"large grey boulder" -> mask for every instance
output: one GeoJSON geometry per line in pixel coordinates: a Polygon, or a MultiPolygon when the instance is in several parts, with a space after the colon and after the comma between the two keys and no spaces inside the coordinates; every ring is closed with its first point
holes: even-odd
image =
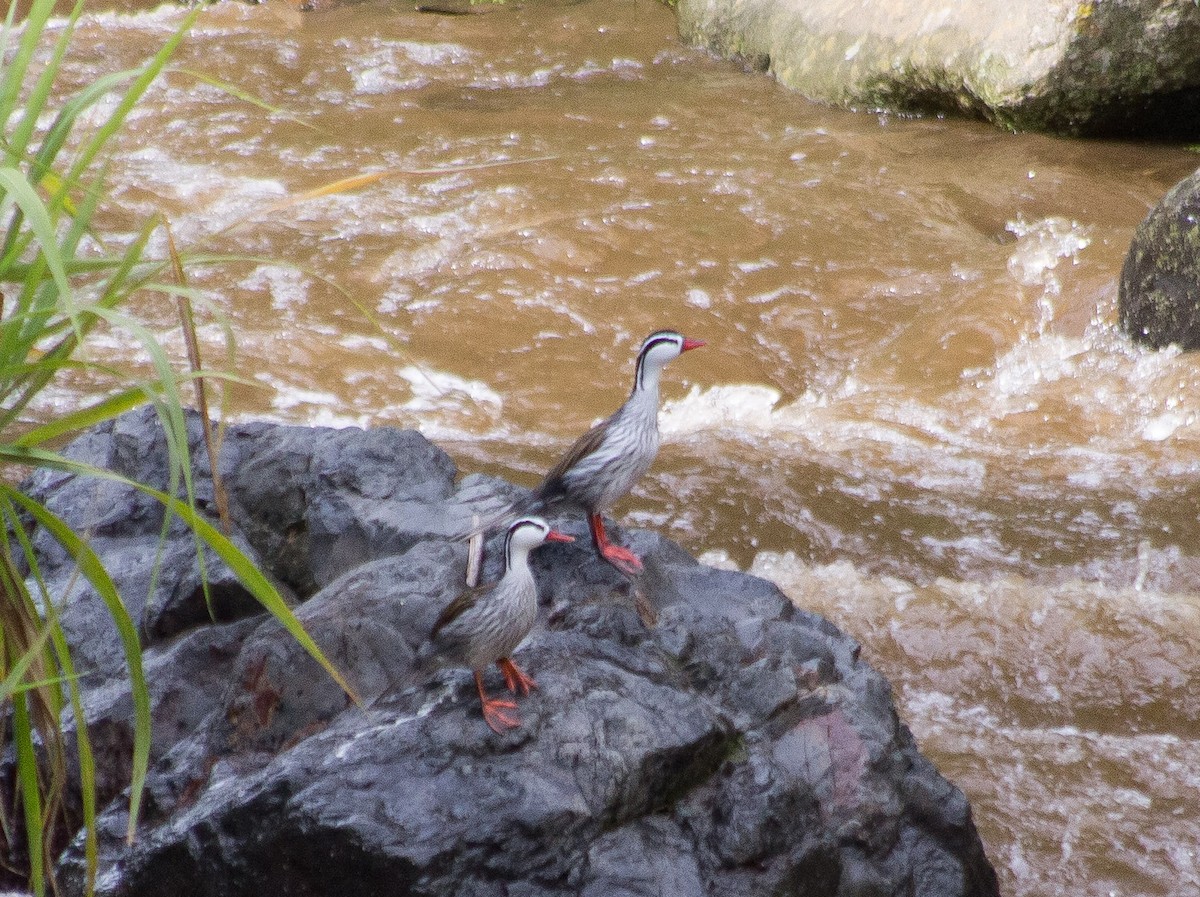
{"type": "Polygon", "coordinates": [[[1200,347],[1200,170],[1173,187],[1137,228],[1122,270],[1118,300],[1120,328],[1137,342],[1157,349],[1175,343],[1186,350],[1200,347]]]}
{"type": "MultiPolygon", "coordinates": [[[[447,455],[415,432],[386,428],[370,431],[298,427],[253,422],[228,427],[218,457],[232,517],[231,539],[272,579],[286,601],[294,605],[327,581],[368,560],[401,552],[428,537],[428,530],[461,531],[462,521],[447,516],[463,509],[450,500],[457,470],[447,455]]],[[[71,526],[102,559],[140,633],[154,722],[151,760],[158,762],[211,712],[246,636],[245,619],[261,622],[262,608],[231,571],[208,549],[202,579],[195,539],[179,518],[166,518],[161,503],[136,489],[115,482],[42,469],[23,488],[71,526]]],[[[55,600],[86,695],[85,709],[96,758],[98,798],[103,805],[128,785],[134,730],[123,643],[102,600],[47,531],[32,531],[41,574],[55,600]]],[[[145,407],[96,428],[67,447],[63,453],[76,462],[103,468],[166,492],[172,486],[166,438],[153,410],[145,407]]],[[[215,513],[214,489],[198,416],[189,413],[186,420],[197,508],[215,513]]],[[[75,726],[69,709],[66,728],[75,726]]]]}
{"type": "MultiPolygon", "coordinates": [[[[229,479],[239,530],[281,581],[314,582],[335,569],[313,550],[313,497],[322,496],[323,532],[352,536],[355,560],[297,607],[295,612],[364,699],[355,706],[274,621],[240,611],[224,622],[193,618],[171,635],[146,636],[156,734],[142,822],[134,844],[125,843],[127,799],[116,794],[128,764],[129,690],[119,672],[88,690],[84,713],[102,747],[96,757],[107,807],[101,815],[99,894],[106,895],[557,895],[995,895],[996,883],[962,794],[924,759],[896,714],[887,682],[860,658],[857,644],[823,619],[796,609],[766,580],[701,566],[677,546],[645,531],[613,533],[645,557],[646,573],[634,584],[597,558],[578,514],[555,521],[578,538],[574,544],[546,546],[533,556],[542,606],[539,624],[517,658],[540,686],[520,703],[521,726],[500,737],[485,727],[468,671],[415,675],[411,659],[438,611],[461,587],[466,546],[441,534],[481,483],[455,486],[453,465],[418,435],[396,431],[319,431],[252,425],[231,430],[229,479]],[[284,551],[259,528],[268,507],[310,546],[284,551]]],[[[136,432],[152,446],[153,420],[134,415],[72,450],[113,459],[111,437],[136,432]]],[[[83,893],[82,837],[59,859],[60,882],[66,894],[83,893]]],[[[150,508],[119,544],[113,515],[100,554],[157,531],[150,508]]],[[[48,476],[36,488],[46,500],[83,484],[48,476]]],[[[491,539],[483,578],[498,575],[497,538],[491,539]]],[[[63,612],[96,599],[80,591],[63,612]]],[[[504,687],[493,669],[489,688],[504,687]]]]}
{"type": "Polygon", "coordinates": [[[1191,0],[1115,0],[1095,3],[1076,0],[872,0],[678,0],[679,32],[688,41],[772,72],[782,83],[817,101],[854,108],[926,113],[959,113],[984,118],[1007,128],[1089,136],[1138,135],[1193,137],[1200,133],[1200,7],[1191,0]]]}

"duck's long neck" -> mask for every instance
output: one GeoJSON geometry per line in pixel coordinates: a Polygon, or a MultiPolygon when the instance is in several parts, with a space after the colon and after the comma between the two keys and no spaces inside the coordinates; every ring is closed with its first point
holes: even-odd
{"type": "Polygon", "coordinates": [[[634,385],[630,396],[621,410],[620,415],[626,426],[633,426],[636,432],[657,432],[660,397],[659,386],[661,370],[661,365],[647,363],[644,358],[639,358],[634,385]]]}
{"type": "Polygon", "coordinates": [[[513,580],[532,579],[532,573],[529,563],[529,556],[531,549],[527,547],[513,544],[510,538],[505,544],[505,567],[504,578],[513,580]]]}
{"type": "Polygon", "coordinates": [[[659,401],[659,386],[662,369],[662,365],[648,362],[646,355],[642,355],[638,360],[634,384],[630,399],[638,399],[656,408],[659,401]]]}

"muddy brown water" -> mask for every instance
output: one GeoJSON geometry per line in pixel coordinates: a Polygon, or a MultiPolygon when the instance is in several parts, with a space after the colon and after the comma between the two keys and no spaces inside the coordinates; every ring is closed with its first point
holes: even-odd
{"type": "MultiPolygon", "coordinates": [[[[759,75],[679,44],[671,12],[648,0],[514,4],[479,15],[444,16],[379,2],[304,15],[274,0],[260,7],[223,3],[205,12],[169,74],[141,107],[113,160],[114,199],[104,222],[120,233],[160,209],[189,249],[258,259],[192,270],[209,301],[201,331],[209,358],[219,357],[226,328],[236,336],[238,371],[252,384],[231,390],[231,413],[322,425],[414,425],[447,449],[464,471],[485,470],[531,484],[575,434],[622,401],[641,336],[667,325],[710,343],[669,366],[665,376],[664,447],[653,473],[617,511],[625,523],[655,527],[710,563],[755,571],[851,632],[895,685],[899,709],[927,754],[968,794],[1006,895],[1180,895],[1200,893],[1200,516],[1200,364],[1194,356],[1134,349],[1115,331],[1116,279],[1134,227],[1168,188],[1198,165],[1183,148],[1005,134],[978,123],[850,113],[816,106],[759,75]],[[299,202],[288,201],[339,180],[385,172],[368,185],[299,202]],[[266,111],[194,77],[192,69],[237,86],[273,107],[266,111]]],[[[148,56],[183,15],[167,7],[86,16],[68,74],[77,85],[148,56]]],[[[129,337],[111,333],[94,350],[112,361],[137,361],[129,337]]],[[[147,299],[144,313],[183,357],[169,312],[147,299]]],[[[78,403],[79,393],[64,385],[41,412],[78,403]]]]}

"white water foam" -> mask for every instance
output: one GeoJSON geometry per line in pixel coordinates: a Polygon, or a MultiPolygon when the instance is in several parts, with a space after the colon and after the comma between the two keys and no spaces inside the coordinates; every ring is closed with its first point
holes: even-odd
{"type": "Polygon", "coordinates": [[[775,427],[774,413],[782,393],[770,387],[755,385],[725,385],[703,389],[694,385],[684,399],[665,402],[659,416],[660,431],[664,437],[684,436],[724,428],[767,432],[775,427]]]}
{"type": "Polygon", "coordinates": [[[1051,217],[1028,223],[1020,218],[1007,223],[1006,229],[1018,237],[1017,247],[1008,259],[1008,270],[1019,284],[1041,288],[1038,304],[1037,333],[1043,333],[1054,318],[1055,310],[1053,299],[1063,291],[1056,270],[1066,259],[1076,263],[1078,254],[1091,243],[1088,229],[1073,221],[1058,217],[1051,217]]]}
{"type": "Polygon", "coordinates": [[[480,380],[470,380],[451,373],[410,365],[397,372],[400,378],[408,382],[412,390],[412,397],[401,407],[416,412],[435,410],[444,410],[449,406],[461,410],[468,404],[489,406],[497,415],[503,407],[502,396],[480,380]]]}

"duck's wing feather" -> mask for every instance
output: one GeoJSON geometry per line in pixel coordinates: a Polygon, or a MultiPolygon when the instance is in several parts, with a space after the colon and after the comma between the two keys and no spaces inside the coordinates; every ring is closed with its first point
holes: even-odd
{"type": "Polygon", "coordinates": [[[559,495],[563,489],[563,479],[567,472],[585,458],[597,451],[603,443],[612,421],[611,417],[597,424],[580,436],[549,472],[535,491],[535,495],[542,500],[549,500],[559,495]]]}
{"type": "Polygon", "coordinates": [[[451,601],[443,610],[435,622],[430,632],[430,641],[436,641],[440,633],[450,624],[459,618],[466,612],[477,604],[481,597],[490,590],[490,586],[468,589],[451,601]]]}

